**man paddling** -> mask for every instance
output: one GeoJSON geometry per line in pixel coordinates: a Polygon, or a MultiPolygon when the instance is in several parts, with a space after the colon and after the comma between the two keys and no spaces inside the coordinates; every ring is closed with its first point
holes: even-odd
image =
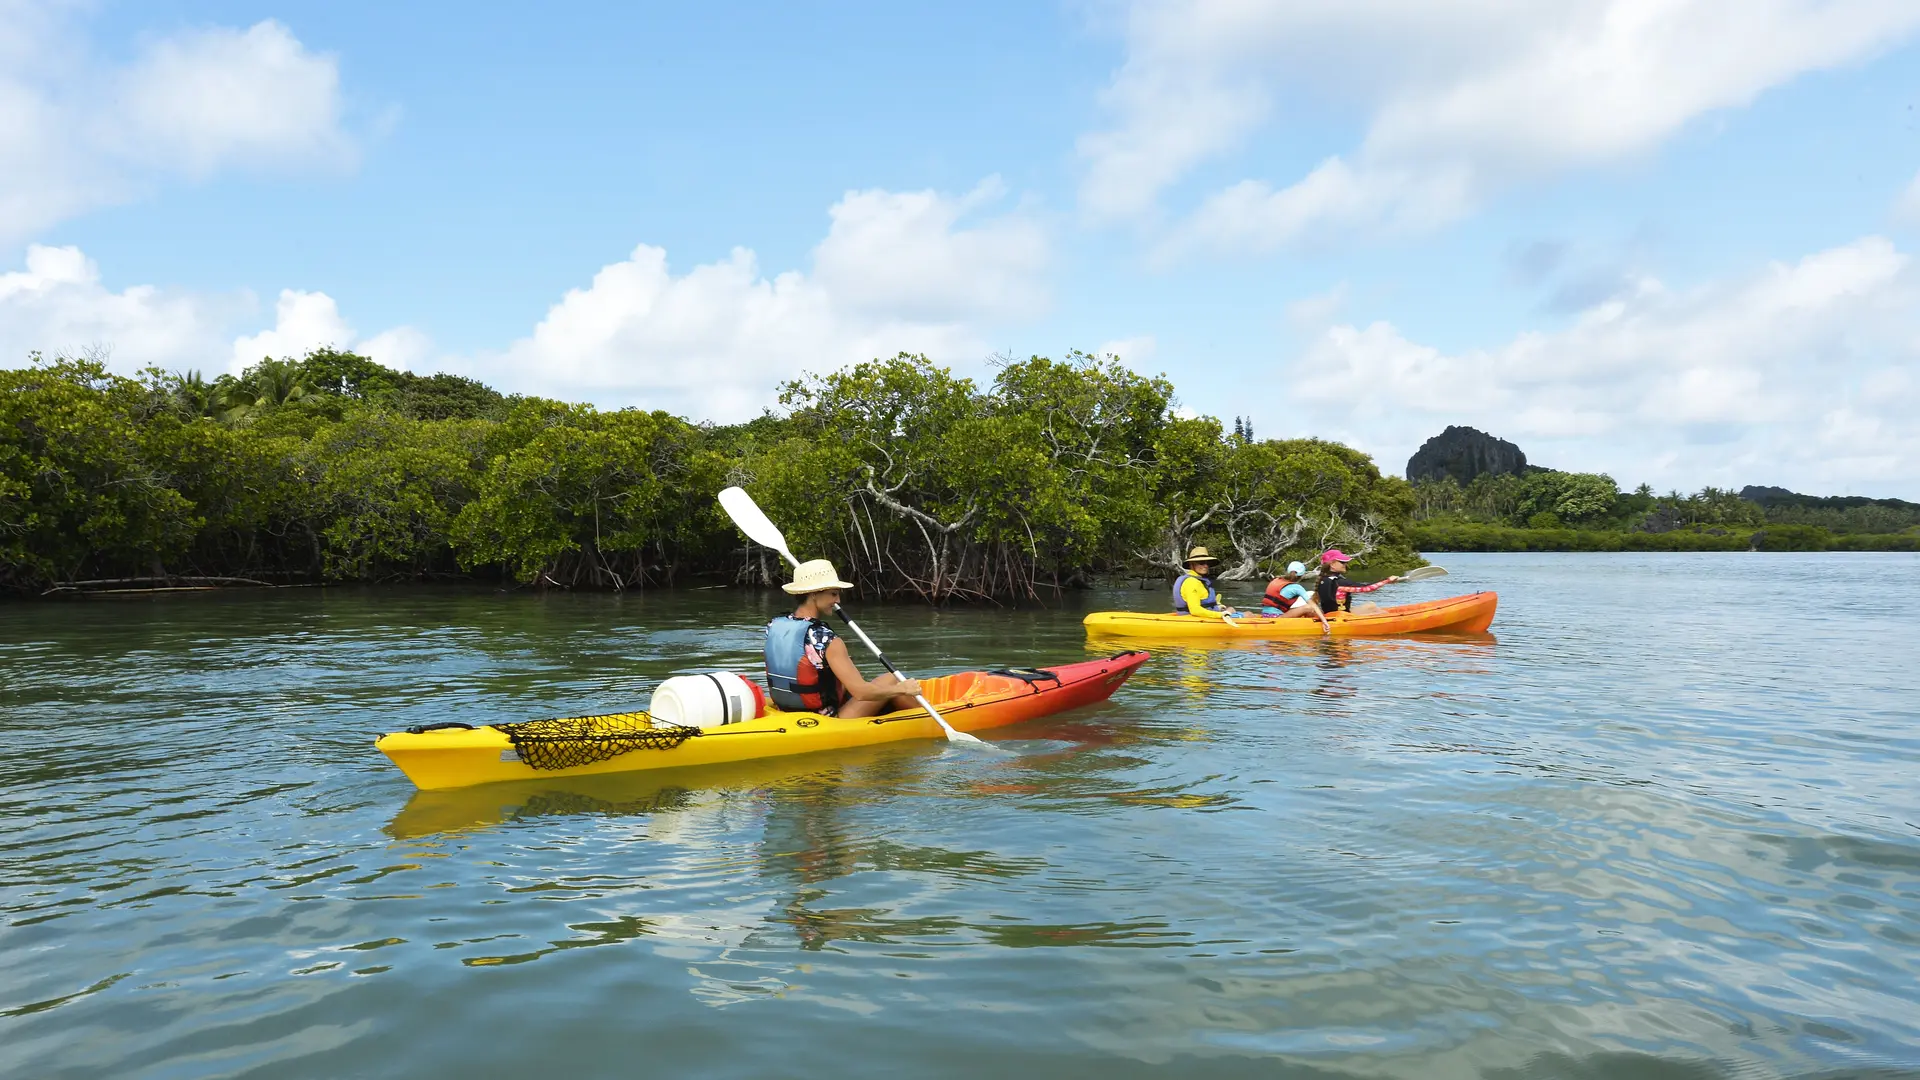
{"type": "Polygon", "coordinates": [[[1203,545],[1192,548],[1185,564],[1186,568],[1176,581],[1173,589],[1172,606],[1175,613],[1195,615],[1206,618],[1221,619],[1239,614],[1236,610],[1220,601],[1211,576],[1215,560],[1203,545]]]}
{"type": "Polygon", "coordinates": [[[767,626],[765,654],[768,687],[773,703],[782,710],[811,712],[853,718],[866,717],[914,707],[922,688],[918,682],[887,673],[872,681],[866,680],[852,662],[847,648],[825,620],[839,602],[841,590],[854,587],[840,580],[829,560],[812,560],[796,566],[793,581],[782,586],[785,592],[802,598],[793,613],[775,618],[767,626]]]}
{"type": "Polygon", "coordinates": [[[1322,613],[1338,609],[1351,610],[1351,596],[1355,593],[1371,592],[1385,585],[1401,581],[1399,576],[1391,576],[1370,584],[1357,583],[1345,577],[1345,572],[1352,558],[1338,549],[1330,549],[1321,555],[1322,570],[1315,588],[1315,601],[1322,613]]]}

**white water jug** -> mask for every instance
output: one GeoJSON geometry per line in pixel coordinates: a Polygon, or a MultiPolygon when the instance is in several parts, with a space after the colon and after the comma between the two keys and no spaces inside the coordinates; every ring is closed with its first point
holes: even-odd
{"type": "Polygon", "coordinates": [[[761,716],[765,709],[764,691],[752,681],[731,672],[718,672],[668,678],[653,692],[648,711],[656,722],[703,728],[718,727],[761,716]]]}

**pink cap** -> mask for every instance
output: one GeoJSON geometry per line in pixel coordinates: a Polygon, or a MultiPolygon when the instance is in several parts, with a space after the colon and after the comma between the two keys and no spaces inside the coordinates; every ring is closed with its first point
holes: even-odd
{"type": "Polygon", "coordinates": [[[1338,549],[1329,549],[1320,556],[1320,560],[1323,565],[1336,562],[1347,563],[1353,561],[1350,557],[1338,549]]]}

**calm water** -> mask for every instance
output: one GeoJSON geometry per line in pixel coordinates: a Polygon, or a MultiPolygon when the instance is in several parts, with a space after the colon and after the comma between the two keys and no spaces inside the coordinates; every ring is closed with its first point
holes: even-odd
{"type": "MultiPolygon", "coordinates": [[[[1493,638],[1161,649],[1111,704],[1002,733],[1002,755],[922,743],[693,774],[419,795],[370,745],[375,733],[436,720],[501,721],[632,706],[659,677],[708,667],[752,670],[771,598],[725,590],[617,598],[432,591],[318,591],[0,606],[0,1074],[10,1077],[671,1076],[1292,1076],[1515,1077],[1920,1076],[1920,558],[1901,555],[1451,555],[1452,578],[1400,587],[1396,600],[1497,588],[1503,599],[1493,638]],[[1834,601],[1816,612],[1786,599],[1812,591],[1834,601]]],[[[867,626],[916,672],[1065,661],[1114,650],[1082,639],[1082,610],[1162,603],[1163,591],[1112,590],[1066,612],[868,610],[867,626]]]]}

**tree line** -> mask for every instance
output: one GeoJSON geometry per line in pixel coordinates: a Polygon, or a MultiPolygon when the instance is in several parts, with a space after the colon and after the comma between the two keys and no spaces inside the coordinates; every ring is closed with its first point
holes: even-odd
{"type": "Polygon", "coordinates": [[[1758,499],[1710,486],[1689,495],[1675,491],[1659,496],[1647,485],[1623,492],[1609,475],[1537,469],[1521,474],[1482,474],[1463,486],[1450,476],[1413,484],[1413,536],[1426,550],[1920,550],[1920,504],[1855,498],[1820,499],[1783,492],[1764,494],[1758,499]]]}
{"type": "Polygon", "coordinates": [[[698,423],[660,411],[612,409],[502,393],[468,378],[398,372],[350,352],[324,349],[210,380],[195,372],[114,375],[98,357],[59,357],[0,372],[0,589],[15,593],[194,580],[280,583],[481,580],[545,588],[640,589],[703,579],[768,585],[785,578],[776,557],[745,542],[712,498],[729,483],[746,487],[807,557],[830,557],[868,596],[1007,601],[1042,598],[1106,575],[1169,573],[1195,543],[1225,554],[1225,577],[1245,580],[1332,545],[1355,551],[1379,574],[1418,564],[1409,535],[1414,490],[1344,445],[1314,439],[1254,440],[1250,424],[1183,414],[1169,382],[1087,354],[998,361],[986,386],[913,354],[800,377],[782,387],[779,408],[742,424],[698,423]]]}

